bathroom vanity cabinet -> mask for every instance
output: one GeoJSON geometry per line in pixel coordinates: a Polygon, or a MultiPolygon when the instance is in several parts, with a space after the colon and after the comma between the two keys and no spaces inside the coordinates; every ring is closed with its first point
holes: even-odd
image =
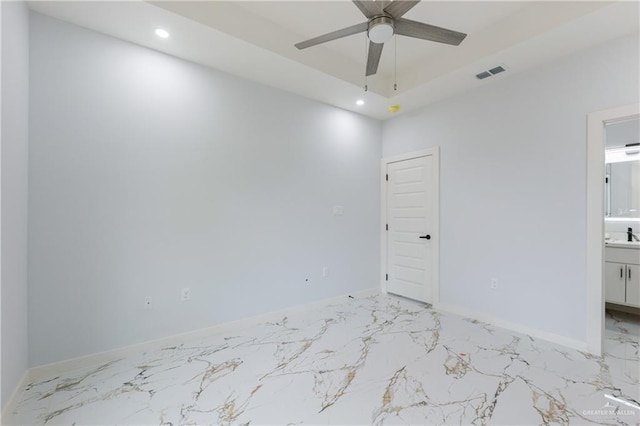
{"type": "Polygon", "coordinates": [[[640,247],[635,247],[631,245],[628,247],[617,245],[614,248],[608,245],[605,249],[605,300],[608,302],[635,307],[640,307],[640,247]]]}

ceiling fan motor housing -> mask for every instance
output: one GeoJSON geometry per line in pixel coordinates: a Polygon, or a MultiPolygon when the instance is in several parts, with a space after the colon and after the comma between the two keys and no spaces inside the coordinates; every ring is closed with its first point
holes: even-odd
{"type": "Polygon", "coordinates": [[[367,32],[369,40],[373,43],[382,44],[391,39],[394,34],[394,22],[393,18],[385,16],[381,16],[371,19],[369,22],[368,32],[367,32]]]}

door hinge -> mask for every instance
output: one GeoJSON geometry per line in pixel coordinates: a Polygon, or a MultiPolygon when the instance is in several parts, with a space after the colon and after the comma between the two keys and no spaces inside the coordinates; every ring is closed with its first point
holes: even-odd
{"type": "Polygon", "coordinates": [[[388,281],[388,274],[386,274],[385,280],[388,281]]]}
{"type": "Polygon", "coordinates": [[[389,227],[387,223],[386,225],[386,229],[388,232],[389,227]]]}
{"type": "Polygon", "coordinates": [[[389,175],[387,173],[386,175],[386,181],[390,180],[389,179],[389,175]]]}

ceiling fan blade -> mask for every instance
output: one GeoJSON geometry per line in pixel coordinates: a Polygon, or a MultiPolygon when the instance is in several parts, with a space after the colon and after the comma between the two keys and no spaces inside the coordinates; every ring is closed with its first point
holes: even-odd
{"type": "Polygon", "coordinates": [[[368,22],[358,24],[335,31],[310,39],[296,44],[294,45],[299,49],[303,49],[323,43],[345,37],[351,35],[366,31],[368,28],[368,22]]]}
{"type": "Polygon", "coordinates": [[[462,33],[447,29],[419,22],[409,20],[403,18],[395,20],[395,34],[438,42],[457,46],[463,41],[467,34],[462,33]]]}
{"type": "Polygon", "coordinates": [[[366,76],[368,76],[376,74],[380,60],[382,51],[384,44],[380,44],[371,42],[369,44],[367,61],[366,68],[366,76]]]}
{"type": "Polygon", "coordinates": [[[352,0],[353,2],[365,16],[369,19],[375,16],[382,14],[382,6],[383,8],[382,2],[376,2],[369,0],[352,0]]]}
{"type": "Polygon", "coordinates": [[[392,16],[393,18],[398,19],[401,17],[420,2],[420,0],[412,1],[414,0],[396,0],[386,7],[384,8],[384,12],[392,16]]]}

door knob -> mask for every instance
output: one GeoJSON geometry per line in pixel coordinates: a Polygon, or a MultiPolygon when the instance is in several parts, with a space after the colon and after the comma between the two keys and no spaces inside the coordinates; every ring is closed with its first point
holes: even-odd
{"type": "Polygon", "coordinates": [[[431,238],[431,236],[427,234],[428,235],[421,236],[418,238],[430,240],[431,238]]]}

